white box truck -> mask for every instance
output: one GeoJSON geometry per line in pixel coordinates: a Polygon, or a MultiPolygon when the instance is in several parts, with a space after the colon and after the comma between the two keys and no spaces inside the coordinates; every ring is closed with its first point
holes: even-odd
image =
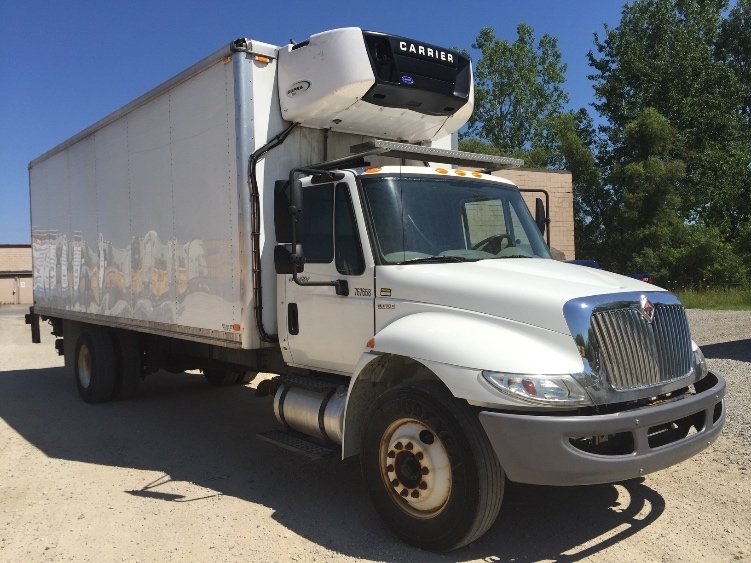
{"type": "Polygon", "coordinates": [[[717,439],[725,420],[723,378],[709,371],[700,349],[692,342],[684,309],[674,294],[627,277],[553,261],[544,240],[545,211],[540,201],[533,218],[513,183],[486,172],[522,164],[517,160],[455,151],[456,132],[472,114],[473,90],[471,61],[457,52],[396,36],[347,28],[312,35],[308,41],[279,47],[241,38],[30,163],[35,305],[26,317],[38,342],[40,320],[48,320],[83,400],[93,403],[134,396],[141,379],[157,370],[201,370],[211,385],[245,383],[258,371],[279,374],[258,385],[257,393],[271,395],[279,428],[263,434],[265,440],[308,455],[359,455],[364,483],[379,514],[399,537],[424,549],[443,551],[463,546],[487,531],[498,513],[507,479],[525,484],[572,485],[612,482],[641,476],[687,459],[717,439]]]}

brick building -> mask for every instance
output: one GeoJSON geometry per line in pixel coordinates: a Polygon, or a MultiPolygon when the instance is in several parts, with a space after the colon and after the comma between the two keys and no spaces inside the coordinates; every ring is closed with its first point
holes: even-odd
{"type": "Polygon", "coordinates": [[[33,304],[32,258],[31,245],[11,244],[0,244],[0,303],[27,304],[33,304]]]}
{"type": "MultiPolygon", "coordinates": [[[[551,232],[550,243],[555,259],[575,260],[573,200],[572,175],[567,171],[540,169],[529,169],[521,168],[496,171],[493,175],[505,178],[513,182],[521,189],[545,189],[550,195],[550,208],[549,213],[551,222],[550,226],[551,232]],[[558,255],[555,250],[562,252],[565,257],[558,255]]],[[[534,193],[523,193],[524,198],[534,217],[536,197],[540,197],[544,200],[544,194],[534,193]]]]}

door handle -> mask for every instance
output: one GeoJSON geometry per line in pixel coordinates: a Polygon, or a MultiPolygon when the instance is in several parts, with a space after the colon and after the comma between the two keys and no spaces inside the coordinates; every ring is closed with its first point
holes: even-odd
{"type": "Polygon", "coordinates": [[[288,334],[295,335],[299,334],[298,308],[296,303],[288,303],[288,334]]]}

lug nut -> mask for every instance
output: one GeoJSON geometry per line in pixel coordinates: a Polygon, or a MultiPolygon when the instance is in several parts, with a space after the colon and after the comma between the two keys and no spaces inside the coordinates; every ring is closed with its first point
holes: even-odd
{"type": "Polygon", "coordinates": [[[391,483],[393,487],[397,487],[399,484],[399,483],[398,479],[393,479],[391,482],[391,483]]]}
{"type": "Polygon", "coordinates": [[[419,492],[416,490],[415,490],[411,493],[411,497],[417,499],[415,498],[419,498],[419,492]]]}
{"type": "Polygon", "coordinates": [[[429,471],[429,468],[427,467],[422,467],[421,470],[422,475],[428,475],[429,471]]]}
{"type": "Polygon", "coordinates": [[[403,497],[407,497],[408,495],[409,494],[407,489],[405,488],[401,491],[400,495],[403,497]]]}
{"type": "Polygon", "coordinates": [[[394,447],[397,450],[402,450],[404,446],[403,446],[401,442],[397,442],[394,447]]]}
{"type": "Polygon", "coordinates": [[[422,490],[426,490],[427,488],[427,483],[424,481],[423,481],[419,484],[419,488],[422,490]]]}
{"type": "Polygon", "coordinates": [[[388,452],[387,457],[390,458],[395,458],[396,455],[394,451],[392,450],[388,452]]]}
{"type": "Polygon", "coordinates": [[[415,454],[415,458],[419,461],[420,461],[424,458],[424,454],[422,452],[418,452],[415,454]]]}
{"type": "Polygon", "coordinates": [[[394,472],[394,466],[390,464],[391,465],[388,465],[386,469],[388,473],[394,472]]]}
{"type": "Polygon", "coordinates": [[[410,441],[405,447],[406,450],[411,451],[413,448],[414,447],[412,443],[410,441]]]}

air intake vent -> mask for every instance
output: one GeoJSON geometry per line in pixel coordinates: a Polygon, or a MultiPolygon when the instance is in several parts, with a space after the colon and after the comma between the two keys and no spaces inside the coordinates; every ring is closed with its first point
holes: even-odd
{"type": "Polygon", "coordinates": [[[684,309],[681,305],[658,305],[655,309],[653,321],[649,322],[635,307],[597,312],[590,319],[600,353],[599,372],[608,379],[613,387],[618,390],[636,389],[665,383],[685,377],[692,370],[692,350],[689,328],[684,309]]]}

